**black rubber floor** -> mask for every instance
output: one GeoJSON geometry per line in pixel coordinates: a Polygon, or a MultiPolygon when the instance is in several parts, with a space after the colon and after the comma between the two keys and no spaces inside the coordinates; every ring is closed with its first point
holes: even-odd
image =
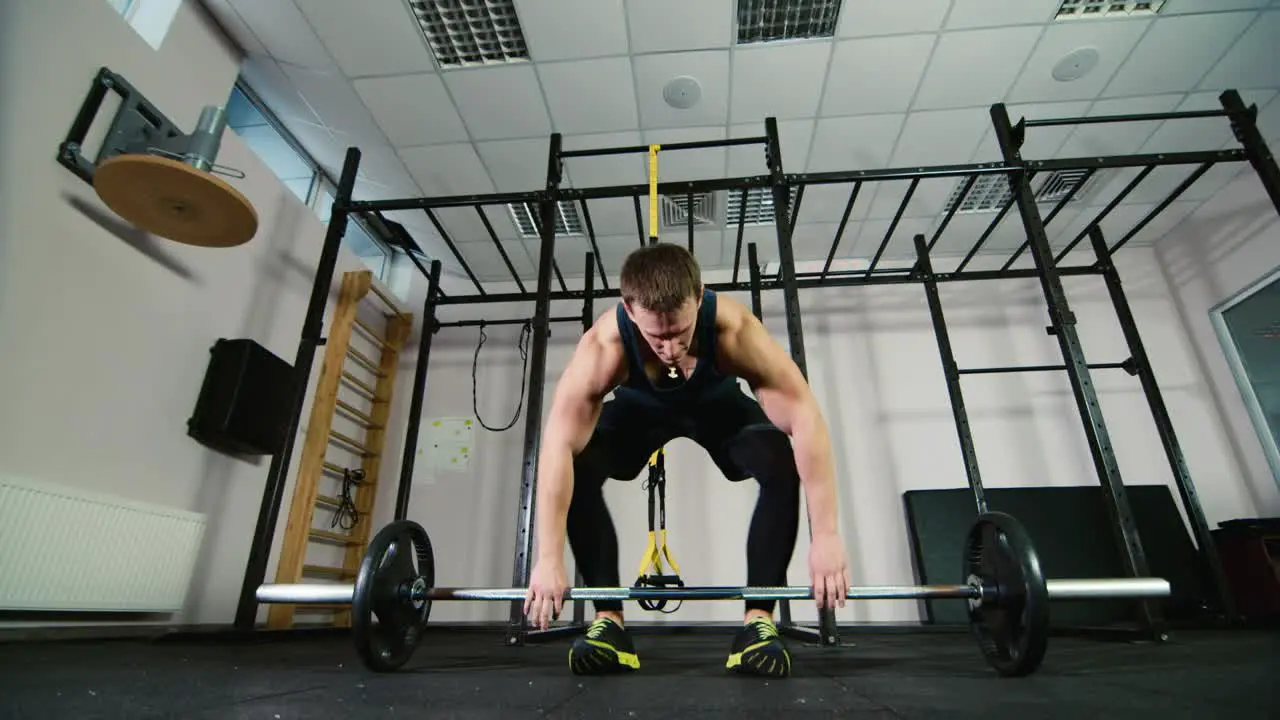
{"type": "Polygon", "coordinates": [[[503,647],[501,632],[435,630],[406,667],[393,675],[365,671],[346,637],[296,638],[266,642],[195,640],[62,642],[0,645],[0,718],[71,718],[423,718],[532,717],[709,718],[779,717],[990,718],[1003,714],[1029,718],[1263,718],[1280,716],[1280,634],[1180,632],[1171,643],[1155,645],[1054,637],[1044,666],[1030,678],[1006,679],[996,676],[978,656],[975,644],[965,634],[846,635],[847,647],[822,649],[792,641],[795,675],[784,681],[729,676],[722,670],[730,631],[637,635],[642,672],[622,677],[580,678],[568,673],[565,639],[519,648],[503,647]]]}

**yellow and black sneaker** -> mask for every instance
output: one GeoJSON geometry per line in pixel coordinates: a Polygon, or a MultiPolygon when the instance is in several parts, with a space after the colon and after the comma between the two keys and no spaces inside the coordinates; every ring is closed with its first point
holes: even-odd
{"type": "Polygon", "coordinates": [[[726,668],[740,674],[760,675],[774,677],[788,677],[791,670],[791,659],[789,653],[772,620],[767,618],[755,618],[744,625],[735,636],[730,654],[726,663],[726,668]]]}
{"type": "Polygon", "coordinates": [[[575,639],[571,646],[569,654],[569,665],[574,674],[585,675],[607,674],[637,670],[641,666],[630,637],[624,629],[609,618],[600,618],[591,623],[584,635],[575,639]]]}

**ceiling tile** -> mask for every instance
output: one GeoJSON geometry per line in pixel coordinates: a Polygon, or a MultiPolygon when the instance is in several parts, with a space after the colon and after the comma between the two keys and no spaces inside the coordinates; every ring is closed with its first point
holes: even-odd
{"type": "MultiPolygon", "coordinates": [[[[921,179],[904,211],[904,217],[919,218],[933,218],[943,213],[947,201],[954,190],[964,182],[964,178],[947,178],[921,179]]],[[[876,183],[878,187],[873,203],[865,216],[868,219],[893,218],[900,208],[910,186],[910,181],[902,180],[876,183]]]]}
{"type": "MultiPolygon", "coordinates": [[[[634,201],[630,196],[621,198],[606,198],[587,201],[587,213],[590,217],[591,228],[598,237],[603,235],[618,236],[628,236],[633,247],[638,246],[641,233],[637,226],[634,201]]],[[[647,200],[642,200],[641,206],[642,222],[643,227],[643,216],[647,215],[647,200]]],[[[577,210],[582,213],[581,202],[577,210]]]]}
{"type": "Polygon", "coordinates": [[[500,261],[500,255],[492,244],[492,239],[474,206],[457,207],[436,208],[431,211],[445,229],[450,239],[456,244],[460,245],[464,244],[469,245],[484,243],[483,254],[492,254],[494,258],[500,261]]]}
{"type": "Polygon", "coordinates": [[[300,8],[343,72],[349,76],[429,72],[434,68],[431,54],[416,23],[414,16],[402,0],[366,0],[356,3],[345,0],[296,0],[300,8]]]}
{"type": "MultiPolygon", "coordinates": [[[[933,222],[933,218],[902,218],[894,228],[891,238],[881,258],[881,262],[889,259],[916,258],[913,236],[918,233],[929,235],[933,222]]],[[[857,239],[847,257],[872,259],[888,234],[893,218],[867,220],[863,222],[857,239]]]]}
{"type": "MultiPolygon", "coordinates": [[[[814,122],[810,120],[780,120],[777,124],[784,172],[791,173],[805,172],[807,158],[812,137],[814,122]]],[[[727,177],[743,177],[769,174],[765,154],[765,144],[757,144],[731,147],[727,150],[728,156],[727,177]]],[[[765,125],[763,121],[729,126],[729,137],[734,138],[765,136],[765,125]]]]}
{"type": "MultiPolygon", "coordinates": [[[[929,34],[875,38],[836,43],[821,105],[822,116],[834,116],[907,111],[923,74],[937,36],[929,34]]],[[[905,7],[900,2],[893,7],[905,7]]],[[[888,7],[887,3],[876,7],[888,7]]]]}
{"type": "Polygon", "coordinates": [[[813,172],[856,170],[886,168],[904,118],[901,114],[889,114],[851,117],[819,119],[816,124],[808,171],[813,172]]]}
{"type": "Polygon", "coordinates": [[[1269,0],[1166,0],[1160,11],[1160,15],[1172,15],[1193,13],[1214,12],[1245,9],[1261,8],[1273,3],[1269,0]]]}
{"type": "MultiPolygon", "coordinates": [[[[458,250],[474,274],[484,283],[498,283],[503,282],[514,284],[511,271],[512,267],[523,281],[536,276],[536,267],[524,243],[517,241],[502,244],[508,258],[504,260],[502,254],[491,244],[470,243],[460,244],[458,250]]],[[[534,290],[533,286],[526,282],[526,290],[534,290]]],[[[487,292],[495,290],[486,285],[487,292]]]]}
{"type": "Polygon", "coordinates": [[[735,3],[731,0],[699,0],[695,3],[684,0],[626,0],[631,50],[632,54],[729,47],[734,40],[735,3]]]}
{"type": "Polygon", "coordinates": [[[1184,92],[1196,86],[1214,64],[1239,37],[1256,15],[1251,12],[1237,12],[1160,18],[1143,38],[1102,93],[1104,97],[1171,92],[1184,92]]]}
{"type": "MultiPolygon", "coordinates": [[[[950,270],[958,265],[960,259],[967,255],[995,220],[999,211],[974,213],[956,213],[929,254],[935,260],[935,270],[950,270]],[[955,258],[951,261],[936,262],[938,258],[955,258]]],[[[987,249],[994,235],[999,234],[1003,237],[1017,234],[1023,229],[1016,210],[1011,210],[1002,219],[994,232],[983,242],[982,249],[987,249]]],[[[931,242],[937,227],[931,227],[926,233],[927,239],[931,242]]],[[[882,235],[886,226],[882,224],[880,231],[882,235]]]]}
{"type": "Polygon", "coordinates": [[[404,146],[455,142],[467,140],[467,132],[439,76],[435,74],[418,74],[387,77],[357,79],[353,81],[354,87],[393,145],[404,146]]]}
{"type": "Polygon", "coordinates": [[[990,124],[989,113],[980,108],[924,112],[914,112],[909,115],[890,161],[890,166],[899,167],[956,164],[968,162],[990,124]]]}
{"type": "Polygon", "coordinates": [[[946,28],[950,30],[980,27],[991,27],[1030,24],[1047,24],[1053,19],[1060,4],[1060,0],[1019,0],[1013,3],[1006,0],[954,0],[951,10],[946,22],[946,28]]]}
{"type": "Polygon", "coordinates": [[[1205,89],[1280,87],[1280,23],[1280,10],[1274,10],[1261,15],[1248,30],[1232,47],[1200,84],[1205,89]]]}
{"type": "MultiPolygon", "coordinates": [[[[1195,118],[1164,121],[1141,148],[1141,153],[1164,153],[1219,149],[1225,147],[1237,147],[1228,118],[1195,118]]],[[[1190,95],[1175,109],[1181,111],[1222,110],[1218,91],[1194,93],[1190,95]]],[[[1276,90],[1245,90],[1240,93],[1245,105],[1256,104],[1260,107],[1266,106],[1276,94],[1276,90]]]]}
{"type": "Polygon", "coordinates": [[[230,0],[231,5],[273,57],[286,63],[315,70],[330,70],[336,67],[333,59],[302,13],[293,2],[263,2],[259,0],[230,0]]]}
{"type": "MultiPolygon", "coordinates": [[[[1191,214],[1203,202],[1194,200],[1193,202],[1174,202],[1158,214],[1126,243],[1125,247],[1134,247],[1154,244],[1191,214]]],[[[1140,222],[1156,208],[1156,204],[1127,204],[1118,207],[1100,223],[1104,238],[1109,247],[1113,247],[1124,239],[1127,234],[1135,229],[1140,222]]],[[[1087,237],[1083,244],[1089,242],[1087,237]]]]}
{"type": "Polygon", "coordinates": [[[762,123],[770,115],[779,119],[810,118],[816,115],[831,52],[831,42],[819,41],[738,47],[732,54],[732,98],[730,119],[736,123],[762,123]]]}
{"type": "Polygon", "coordinates": [[[1149,19],[1098,22],[1068,22],[1051,26],[1044,34],[1009,95],[1011,102],[1039,102],[1093,99],[1107,84],[1153,22],[1149,19]],[[1085,76],[1074,81],[1062,82],[1053,77],[1054,67],[1069,54],[1079,48],[1092,48],[1098,52],[1097,65],[1085,76]]]}
{"type": "Polygon", "coordinates": [[[642,126],[647,128],[725,124],[728,116],[729,54],[721,51],[662,54],[637,57],[633,60],[636,76],[642,126]],[[678,76],[691,76],[701,84],[701,98],[692,108],[680,109],[669,106],[663,98],[663,88],[667,82],[678,76]]]}
{"type": "MultiPolygon", "coordinates": [[[[564,159],[563,166],[567,177],[573,187],[581,188],[647,183],[647,155],[638,154],[598,156],[564,159]]],[[[578,135],[568,135],[562,138],[562,148],[566,150],[634,146],[644,144],[640,131],[578,135]]]]}
{"type": "Polygon", "coordinates": [[[440,196],[493,193],[495,189],[488,174],[470,143],[413,147],[399,150],[409,172],[417,182],[426,196],[440,196]]]}
{"type": "Polygon", "coordinates": [[[385,135],[347,78],[337,73],[324,73],[286,65],[284,70],[304,99],[318,114],[323,124],[332,129],[355,136],[361,143],[382,144],[386,142],[385,135]]]}
{"type": "MultiPolygon", "coordinates": [[[[779,257],[776,231],[774,225],[748,225],[743,228],[741,249],[739,259],[740,280],[750,280],[749,261],[749,246],[754,243],[757,251],[757,261],[763,271],[768,263],[776,261],[779,257]]],[[[726,238],[723,244],[720,264],[725,267],[733,268],[735,255],[738,251],[737,233],[736,227],[726,230],[726,238]]]]}
{"type": "MultiPolygon", "coordinates": [[[[1119,155],[1136,153],[1156,129],[1160,126],[1159,122],[1142,122],[1112,123],[1075,126],[1071,134],[1058,153],[1060,158],[1119,155]]],[[[1180,93],[1145,97],[1132,97],[1096,101],[1086,115],[1090,116],[1128,114],[1146,114],[1173,110],[1184,99],[1180,93]]]]}
{"type": "Polygon", "coordinates": [[[634,84],[630,57],[621,57],[585,61],[538,64],[537,69],[550,111],[555,131],[565,134],[599,133],[613,131],[637,129],[639,125],[634,84]]]}
{"type": "Polygon", "coordinates": [[[497,192],[514,192],[539,191],[546,185],[548,149],[548,143],[544,138],[484,142],[476,143],[477,151],[494,182],[497,192]]]}
{"type": "MultiPolygon", "coordinates": [[[[1031,128],[1027,130],[1021,152],[1024,159],[1031,160],[1053,158],[1077,126],[1049,126],[1031,128]]],[[[1006,107],[1011,121],[1016,124],[1023,119],[1044,119],[1066,117],[1080,117],[1086,114],[1091,104],[1088,100],[1079,102],[1012,104],[1006,107]]],[[[1001,162],[1003,157],[994,133],[990,127],[990,120],[988,115],[986,132],[973,157],[973,163],[1001,162]]]]}
{"type": "Polygon", "coordinates": [[[627,54],[626,14],[622,0],[593,0],[587,3],[576,0],[516,0],[515,4],[531,59],[540,62],[627,54]]]}
{"type": "Polygon", "coordinates": [[[983,106],[1002,101],[1030,53],[1043,28],[1026,26],[948,33],[941,36],[915,101],[914,109],[936,109],[983,106]]]}
{"type": "MultiPolygon", "coordinates": [[[[726,149],[720,148],[662,151],[658,157],[659,183],[722,178],[726,160],[726,149]]],[[[710,140],[723,140],[726,134],[725,127],[699,127],[645,131],[644,144],[662,144],[710,140]]]]}
{"type": "Polygon", "coordinates": [[[267,57],[252,56],[245,59],[241,65],[240,72],[245,81],[271,110],[277,117],[286,122],[294,119],[314,124],[322,124],[320,119],[299,93],[292,80],[275,60],[267,57]]]}
{"type": "Polygon", "coordinates": [[[442,75],[473,140],[524,138],[550,135],[551,124],[536,74],[531,64],[519,64],[502,67],[487,67],[452,71],[442,75]]]}
{"type": "Polygon", "coordinates": [[[269,54],[265,47],[253,31],[233,8],[230,0],[207,0],[203,3],[222,27],[248,56],[261,56],[269,54]]]}
{"type": "Polygon", "coordinates": [[[837,31],[838,37],[845,38],[935,31],[940,27],[951,4],[950,0],[912,0],[908,2],[885,2],[881,0],[845,0],[841,18],[837,31]]]}
{"type": "MultiPolygon", "coordinates": [[[[849,183],[813,185],[806,186],[803,201],[800,208],[799,217],[801,223],[840,223],[853,191],[853,185],[849,183]]],[[[860,221],[868,216],[878,183],[864,183],[859,191],[850,214],[850,223],[860,221]]],[[[855,235],[846,235],[845,240],[852,240],[855,235]]]]}
{"type": "MultiPolygon", "coordinates": [[[[792,245],[794,260],[797,263],[824,261],[830,252],[838,229],[838,223],[804,223],[796,226],[792,235],[792,245]]],[[[842,236],[840,246],[844,247],[845,236],[842,236]]],[[[850,228],[846,225],[845,234],[849,233],[850,228]]],[[[732,262],[731,254],[728,261],[732,262]]],[[[733,245],[728,241],[726,245],[733,245]]]]}

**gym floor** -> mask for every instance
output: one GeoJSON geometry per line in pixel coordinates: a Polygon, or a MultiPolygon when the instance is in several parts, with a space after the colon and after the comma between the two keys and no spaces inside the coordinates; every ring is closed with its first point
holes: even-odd
{"type": "Polygon", "coordinates": [[[14,643],[0,645],[0,718],[338,718],[615,717],[634,718],[803,716],[902,718],[988,718],[1003,710],[1034,718],[1151,718],[1274,717],[1280,657],[1280,633],[1259,631],[1182,631],[1162,645],[1073,637],[1052,637],[1045,663],[1033,677],[1001,679],[981,660],[974,642],[964,632],[858,633],[844,636],[847,647],[822,649],[791,640],[796,665],[792,678],[779,681],[729,675],[722,669],[730,631],[713,628],[681,633],[637,633],[642,671],[628,676],[581,678],[568,673],[564,638],[518,648],[505,648],[501,630],[433,629],[410,662],[396,674],[375,674],[362,667],[347,636],[332,633],[267,640],[191,636],[178,638],[14,643]]]}

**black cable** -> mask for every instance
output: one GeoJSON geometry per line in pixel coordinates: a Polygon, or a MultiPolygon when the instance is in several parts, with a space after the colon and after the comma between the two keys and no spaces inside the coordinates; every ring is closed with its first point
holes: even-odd
{"type": "Polygon", "coordinates": [[[478,385],[477,376],[478,358],[481,348],[487,339],[483,320],[479,327],[479,338],[473,359],[472,377],[473,381],[473,412],[482,427],[491,431],[500,432],[512,428],[517,421],[521,413],[528,379],[528,345],[532,332],[532,320],[526,320],[522,326],[521,333],[518,343],[518,348],[523,361],[523,367],[521,375],[522,382],[520,396],[515,412],[511,420],[505,427],[499,428],[491,427],[483,421],[478,410],[478,385]]]}
{"type": "Polygon", "coordinates": [[[360,516],[352,496],[353,488],[359,485],[364,481],[365,474],[363,469],[343,469],[343,484],[338,507],[331,522],[331,527],[339,527],[344,530],[349,531],[353,530],[357,524],[360,516]]]}

